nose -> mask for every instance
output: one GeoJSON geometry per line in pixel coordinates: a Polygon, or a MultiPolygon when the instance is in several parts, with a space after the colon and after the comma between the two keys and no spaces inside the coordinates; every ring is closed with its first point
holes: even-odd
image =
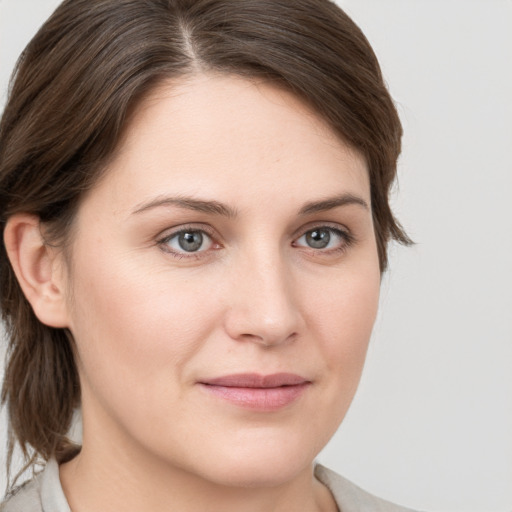
{"type": "Polygon", "coordinates": [[[294,340],[302,328],[302,317],[299,309],[292,272],[280,258],[263,255],[245,258],[242,264],[233,269],[230,275],[230,299],[225,318],[225,329],[231,338],[240,341],[247,341],[270,347],[294,340]]]}

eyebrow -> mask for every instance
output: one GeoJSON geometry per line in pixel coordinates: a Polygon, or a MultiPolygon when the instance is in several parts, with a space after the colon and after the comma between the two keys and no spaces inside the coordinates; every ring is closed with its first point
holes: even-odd
{"type": "Polygon", "coordinates": [[[185,197],[179,196],[177,197],[165,197],[152,200],[137,207],[132,213],[135,214],[141,213],[158,207],[167,206],[176,206],[182,208],[200,212],[233,218],[237,216],[237,211],[234,209],[224,204],[214,200],[201,200],[190,197],[185,197]]]}
{"type": "MultiPolygon", "coordinates": [[[[190,197],[181,196],[175,197],[160,197],[139,205],[132,213],[137,214],[159,207],[174,206],[199,212],[234,218],[238,215],[237,210],[223,203],[213,200],[202,200],[190,197]]],[[[300,216],[322,212],[348,205],[358,205],[368,210],[370,209],[367,202],[360,197],[348,193],[327,198],[317,201],[307,202],[299,211],[300,216]]]]}
{"type": "Polygon", "coordinates": [[[350,205],[358,205],[369,211],[370,209],[368,203],[362,198],[349,193],[331,197],[330,197],[317,201],[307,203],[300,209],[299,214],[301,215],[305,215],[327,211],[339,207],[350,205]]]}

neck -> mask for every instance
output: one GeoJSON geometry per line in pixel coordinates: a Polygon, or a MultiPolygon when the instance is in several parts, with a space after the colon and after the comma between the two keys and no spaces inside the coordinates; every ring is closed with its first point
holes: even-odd
{"type": "Polygon", "coordinates": [[[167,512],[173,510],[187,510],[187,512],[203,512],[207,510],[214,512],[258,512],[264,511],[281,512],[292,510],[302,512],[337,511],[334,501],[328,490],[315,479],[310,468],[298,475],[293,481],[274,486],[263,487],[233,487],[212,483],[175,468],[168,468],[164,471],[156,470],[146,471],[144,466],[130,467],[108,464],[104,461],[90,460],[86,453],[82,453],[71,461],[61,466],[60,471],[62,485],[71,509],[75,512],[122,510],[126,512],[167,512]]]}
{"type": "Polygon", "coordinates": [[[193,473],[185,468],[177,467],[168,461],[147,455],[142,448],[121,443],[101,443],[102,436],[89,436],[84,426],[83,450],[73,460],[61,466],[60,473],[63,489],[73,512],[90,512],[98,510],[110,511],[119,510],[126,512],[167,512],[173,510],[224,512],[258,512],[262,510],[276,512],[293,511],[304,512],[337,511],[336,506],[330,492],[314,478],[312,465],[305,468],[288,481],[275,483],[266,481],[264,485],[247,482],[243,485],[231,485],[225,482],[215,482],[193,473]]]}

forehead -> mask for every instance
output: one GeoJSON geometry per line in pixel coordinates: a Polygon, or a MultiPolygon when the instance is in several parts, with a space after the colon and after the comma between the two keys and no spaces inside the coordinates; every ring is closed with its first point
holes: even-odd
{"type": "Polygon", "coordinates": [[[116,199],[118,208],[125,208],[157,194],[175,193],[191,196],[204,193],[226,202],[243,202],[243,191],[249,191],[262,199],[269,197],[269,205],[275,204],[275,195],[286,191],[287,197],[302,196],[308,193],[313,196],[329,196],[336,192],[348,192],[363,196],[370,204],[368,175],[363,157],[341,140],[320,116],[294,95],[271,83],[218,74],[201,74],[181,79],[164,82],[139,104],[133,114],[115,157],[108,167],[105,179],[100,187],[110,187],[111,200],[116,199]]]}

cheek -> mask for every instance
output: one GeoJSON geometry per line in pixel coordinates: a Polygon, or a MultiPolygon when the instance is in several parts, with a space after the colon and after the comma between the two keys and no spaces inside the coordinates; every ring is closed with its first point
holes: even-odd
{"type": "Polygon", "coordinates": [[[324,349],[329,355],[328,360],[334,362],[342,362],[347,365],[354,363],[362,364],[376,317],[378,308],[380,289],[380,274],[377,263],[365,265],[354,271],[341,271],[338,276],[332,276],[326,283],[321,293],[311,294],[305,299],[310,303],[309,312],[309,320],[316,325],[314,330],[321,332],[320,338],[323,342],[324,349]]]}
{"type": "Polygon", "coordinates": [[[124,381],[128,387],[133,383],[134,393],[142,393],[159,379],[179,379],[186,364],[200,348],[202,341],[212,329],[215,314],[210,301],[202,305],[201,300],[206,300],[196,281],[184,282],[158,269],[141,265],[134,256],[113,258],[107,250],[88,260],[78,260],[73,285],[73,300],[74,304],[71,329],[76,339],[81,371],[98,390],[113,390],[116,382],[124,381]]]}
{"type": "Polygon", "coordinates": [[[322,292],[313,292],[311,287],[305,290],[303,304],[309,305],[303,309],[307,312],[306,321],[311,338],[304,355],[308,361],[316,361],[319,372],[316,376],[318,389],[315,395],[315,403],[311,407],[316,414],[307,414],[309,427],[312,434],[311,455],[312,459],[322,449],[339,427],[348,410],[356,392],[363,368],[367,350],[378,307],[380,283],[380,273],[374,271],[373,266],[369,266],[366,272],[341,272],[325,282],[322,292]]]}
{"type": "Polygon", "coordinates": [[[369,266],[365,272],[345,273],[327,284],[325,292],[310,298],[311,309],[308,319],[313,331],[317,333],[323,360],[326,366],[326,373],[331,378],[325,380],[326,394],[333,401],[330,405],[343,416],[358,386],[378,308],[380,287],[380,274],[377,267],[369,266]]]}

